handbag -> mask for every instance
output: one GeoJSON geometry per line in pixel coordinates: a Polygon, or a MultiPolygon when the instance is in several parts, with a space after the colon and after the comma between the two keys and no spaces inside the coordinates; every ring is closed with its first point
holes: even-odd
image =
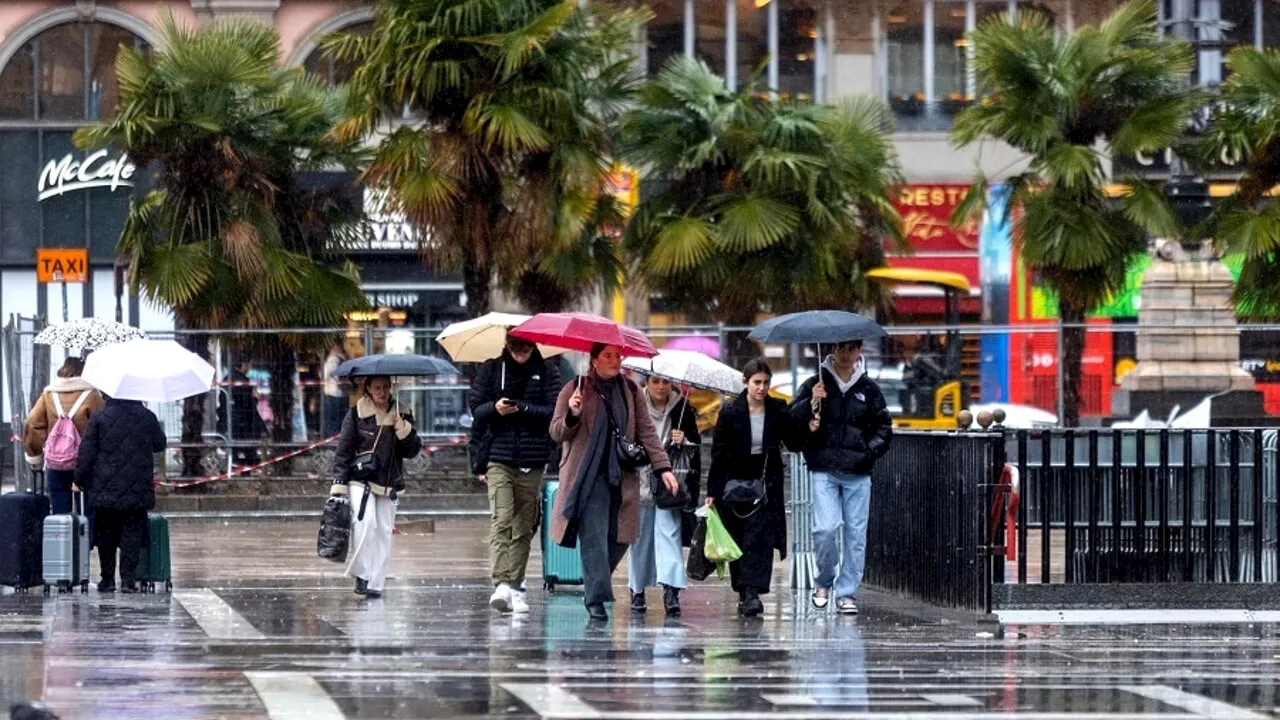
{"type": "Polygon", "coordinates": [[[726,481],[722,499],[734,512],[740,518],[748,517],[758,511],[767,501],[766,483],[765,478],[768,471],[768,454],[766,451],[764,466],[759,477],[745,479],[739,478],[732,478],[726,481]],[[755,508],[745,515],[739,514],[736,508],[740,506],[752,506],[755,508]]]}
{"type": "Polygon", "coordinates": [[[321,524],[317,538],[317,557],[339,563],[345,562],[348,556],[352,514],[349,500],[344,497],[331,497],[326,502],[322,513],[321,524]]]}
{"type": "Polygon", "coordinates": [[[671,445],[666,448],[671,464],[671,472],[676,478],[678,486],[676,494],[671,493],[663,482],[660,476],[650,473],[651,493],[654,505],[659,508],[668,510],[684,508],[691,502],[686,479],[691,467],[690,450],[696,451],[696,446],[677,446],[671,445]]]}
{"type": "Polygon", "coordinates": [[[367,482],[375,477],[380,469],[379,463],[376,451],[384,426],[380,425],[372,447],[368,450],[356,454],[351,462],[349,470],[349,479],[367,482]]]}
{"type": "Polygon", "coordinates": [[[625,471],[635,471],[651,464],[651,459],[643,446],[626,438],[614,418],[608,402],[604,401],[604,405],[610,427],[615,439],[616,450],[621,468],[625,471]]]}

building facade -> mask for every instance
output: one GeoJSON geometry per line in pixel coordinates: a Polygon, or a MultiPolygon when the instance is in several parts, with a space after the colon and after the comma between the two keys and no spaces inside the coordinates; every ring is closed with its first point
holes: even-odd
{"type": "MultiPolygon", "coordinates": [[[[366,27],[373,15],[368,3],[331,0],[8,0],[0,4],[0,155],[5,165],[0,177],[0,317],[40,314],[55,320],[92,316],[113,317],[118,303],[114,251],[133,193],[145,190],[146,175],[123,158],[103,151],[85,153],[72,146],[74,130],[111,116],[118,99],[114,56],[121,43],[142,47],[157,45],[154,24],[168,12],[180,23],[192,24],[233,15],[256,17],[275,26],[281,35],[284,65],[305,67],[338,82],[347,72],[316,52],[320,39],[333,31],[366,27]],[[87,282],[62,288],[60,283],[39,284],[34,263],[40,248],[72,248],[88,250],[89,268],[87,282]]],[[[403,220],[381,211],[377,195],[355,187],[374,223],[367,246],[353,250],[376,321],[434,327],[463,316],[462,284],[455,279],[433,275],[418,259],[416,236],[403,220]]],[[[174,327],[169,311],[125,295],[120,302],[121,318],[149,330],[162,331],[174,327]]],[[[316,182],[351,184],[353,178],[320,174],[316,182]]]]}

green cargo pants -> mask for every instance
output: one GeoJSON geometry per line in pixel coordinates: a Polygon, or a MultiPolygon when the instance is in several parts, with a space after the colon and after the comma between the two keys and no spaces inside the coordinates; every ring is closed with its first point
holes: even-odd
{"type": "Polygon", "coordinates": [[[542,467],[525,471],[509,465],[490,462],[486,473],[491,516],[490,550],[493,584],[504,583],[518,590],[524,581],[532,540],[537,529],[542,477],[542,467]]]}

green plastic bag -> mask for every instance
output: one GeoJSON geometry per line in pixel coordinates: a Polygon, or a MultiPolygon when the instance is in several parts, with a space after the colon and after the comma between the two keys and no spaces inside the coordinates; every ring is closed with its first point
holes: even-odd
{"type": "Polygon", "coordinates": [[[723,569],[726,564],[737,560],[742,556],[742,552],[724,525],[716,510],[708,507],[705,553],[706,558],[718,564],[718,574],[723,578],[723,569]]]}

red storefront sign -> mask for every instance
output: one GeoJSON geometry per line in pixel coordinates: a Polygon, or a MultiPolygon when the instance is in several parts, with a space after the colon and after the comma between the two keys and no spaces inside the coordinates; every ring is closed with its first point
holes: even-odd
{"type": "MultiPolygon", "coordinates": [[[[892,267],[905,267],[958,273],[964,276],[976,292],[981,286],[979,254],[979,225],[976,221],[959,228],[951,228],[951,215],[963,200],[970,186],[963,184],[927,183],[898,186],[892,202],[902,218],[904,235],[911,249],[911,254],[889,254],[885,262],[892,267]]],[[[904,316],[941,314],[943,310],[942,293],[938,290],[898,288],[895,304],[898,314],[904,316]]],[[[982,310],[978,296],[961,297],[960,308],[961,314],[976,314],[982,310]]]]}
{"type": "Polygon", "coordinates": [[[951,215],[963,200],[970,186],[959,184],[913,184],[898,187],[893,203],[902,218],[904,235],[915,253],[943,252],[977,252],[979,245],[979,226],[976,220],[960,228],[952,228],[950,224],[951,215]]]}

